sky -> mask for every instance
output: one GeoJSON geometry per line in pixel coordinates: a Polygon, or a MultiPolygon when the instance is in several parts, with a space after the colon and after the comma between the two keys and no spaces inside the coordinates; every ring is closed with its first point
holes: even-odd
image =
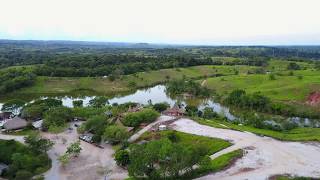
{"type": "Polygon", "coordinates": [[[51,40],[103,41],[112,42],[135,42],[181,44],[216,45],[320,45],[320,0],[0,0],[0,39],[51,40]]]}

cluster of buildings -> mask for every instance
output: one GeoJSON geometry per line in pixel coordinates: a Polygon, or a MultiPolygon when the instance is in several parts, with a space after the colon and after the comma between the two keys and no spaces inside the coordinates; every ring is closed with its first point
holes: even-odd
{"type": "MultiPolygon", "coordinates": [[[[10,112],[0,112],[0,129],[4,131],[14,131],[23,129],[28,126],[28,122],[24,119],[18,116],[12,116],[14,115],[10,112]]],[[[44,120],[38,120],[31,123],[32,126],[37,129],[41,129],[43,121],[44,120]]]]}

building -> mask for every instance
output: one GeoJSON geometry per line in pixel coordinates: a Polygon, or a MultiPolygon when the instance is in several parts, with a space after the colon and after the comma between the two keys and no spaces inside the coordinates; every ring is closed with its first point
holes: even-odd
{"type": "Polygon", "coordinates": [[[7,170],[8,169],[8,165],[1,163],[0,164],[0,177],[3,173],[3,172],[7,170]]]}
{"type": "Polygon", "coordinates": [[[167,130],[167,126],[163,124],[158,127],[159,131],[162,131],[167,130]]]}
{"type": "Polygon", "coordinates": [[[0,122],[2,120],[9,119],[11,117],[12,113],[10,112],[1,112],[0,115],[0,122]]]}
{"type": "Polygon", "coordinates": [[[37,129],[41,129],[42,128],[43,120],[40,120],[32,122],[32,126],[37,129]]]}
{"type": "Polygon", "coordinates": [[[137,105],[133,107],[131,106],[129,107],[127,112],[138,112],[143,109],[143,107],[139,105],[137,105]]]}
{"type": "Polygon", "coordinates": [[[183,116],[184,114],[184,110],[176,106],[172,107],[174,108],[170,108],[162,112],[162,114],[170,116],[183,116]]]}
{"type": "Polygon", "coordinates": [[[8,131],[12,130],[16,130],[25,128],[27,125],[27,121],[21,118],[16,116],[17,117],[15,117],[11,119],[9,119],[4,123],[3,128],[8,131]]]}

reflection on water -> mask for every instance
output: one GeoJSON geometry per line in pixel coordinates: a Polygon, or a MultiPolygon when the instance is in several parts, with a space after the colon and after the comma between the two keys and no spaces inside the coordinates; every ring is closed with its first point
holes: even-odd
{"type": "MultiPolygon", "coordinates": [[[[230,113],[229,108],[225,107],[220,104],[215,102],[211,99],[208,100],[195,98],[196,99],[187,99],[180,97],[171,97],[167,95],[166,91],[166,87],[163,85],[158,85],[151,88],[139,90],[129,95],[122,96],[120,95],[109,99],[110,104],[116,103],[121,104],[129,102],[133,102],[143,104],[147,104],[150,102],[154,104],[164,102],[168,103],[171,107],[178,103],[184,105],[190,104],[198,106],[201,110],[207,107],[211,107],[216,112],[225,116],[230,120],[237,119],[230,113]]],[[[96,97],[95,96],[73,97],[66,96],[64,97],[54,97],[54,98],[62,100],[64,106],[69,107],[73,107],[73,100],[82,100],[84,106],[88,106],[90,100],[96,97]]],[[[46,97],[41,97],[40,99],[48,98],[46,97]]],[[[0,102],[0,110],[2,106],[0,102]]]]}

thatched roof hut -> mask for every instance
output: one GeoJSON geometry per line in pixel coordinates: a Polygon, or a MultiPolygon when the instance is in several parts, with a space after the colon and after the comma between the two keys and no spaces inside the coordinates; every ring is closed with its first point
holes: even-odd
{"type": "Polygon", "coordinates": [[[173,106],[175,107],[166,110],[162,112],[164,115],[173,116],[180,116],[184,115],[185,111],[182,109],[176,106],[173,106]]]}
{"type": "Polygon", "coordinates": [[[7,130],[14,130],[21,129],[27,126],[27,121],[21,118],[16,116],[16,117],[13,118],[8,120],[6,123],[4,123],[3,127],[7,130]]]}

